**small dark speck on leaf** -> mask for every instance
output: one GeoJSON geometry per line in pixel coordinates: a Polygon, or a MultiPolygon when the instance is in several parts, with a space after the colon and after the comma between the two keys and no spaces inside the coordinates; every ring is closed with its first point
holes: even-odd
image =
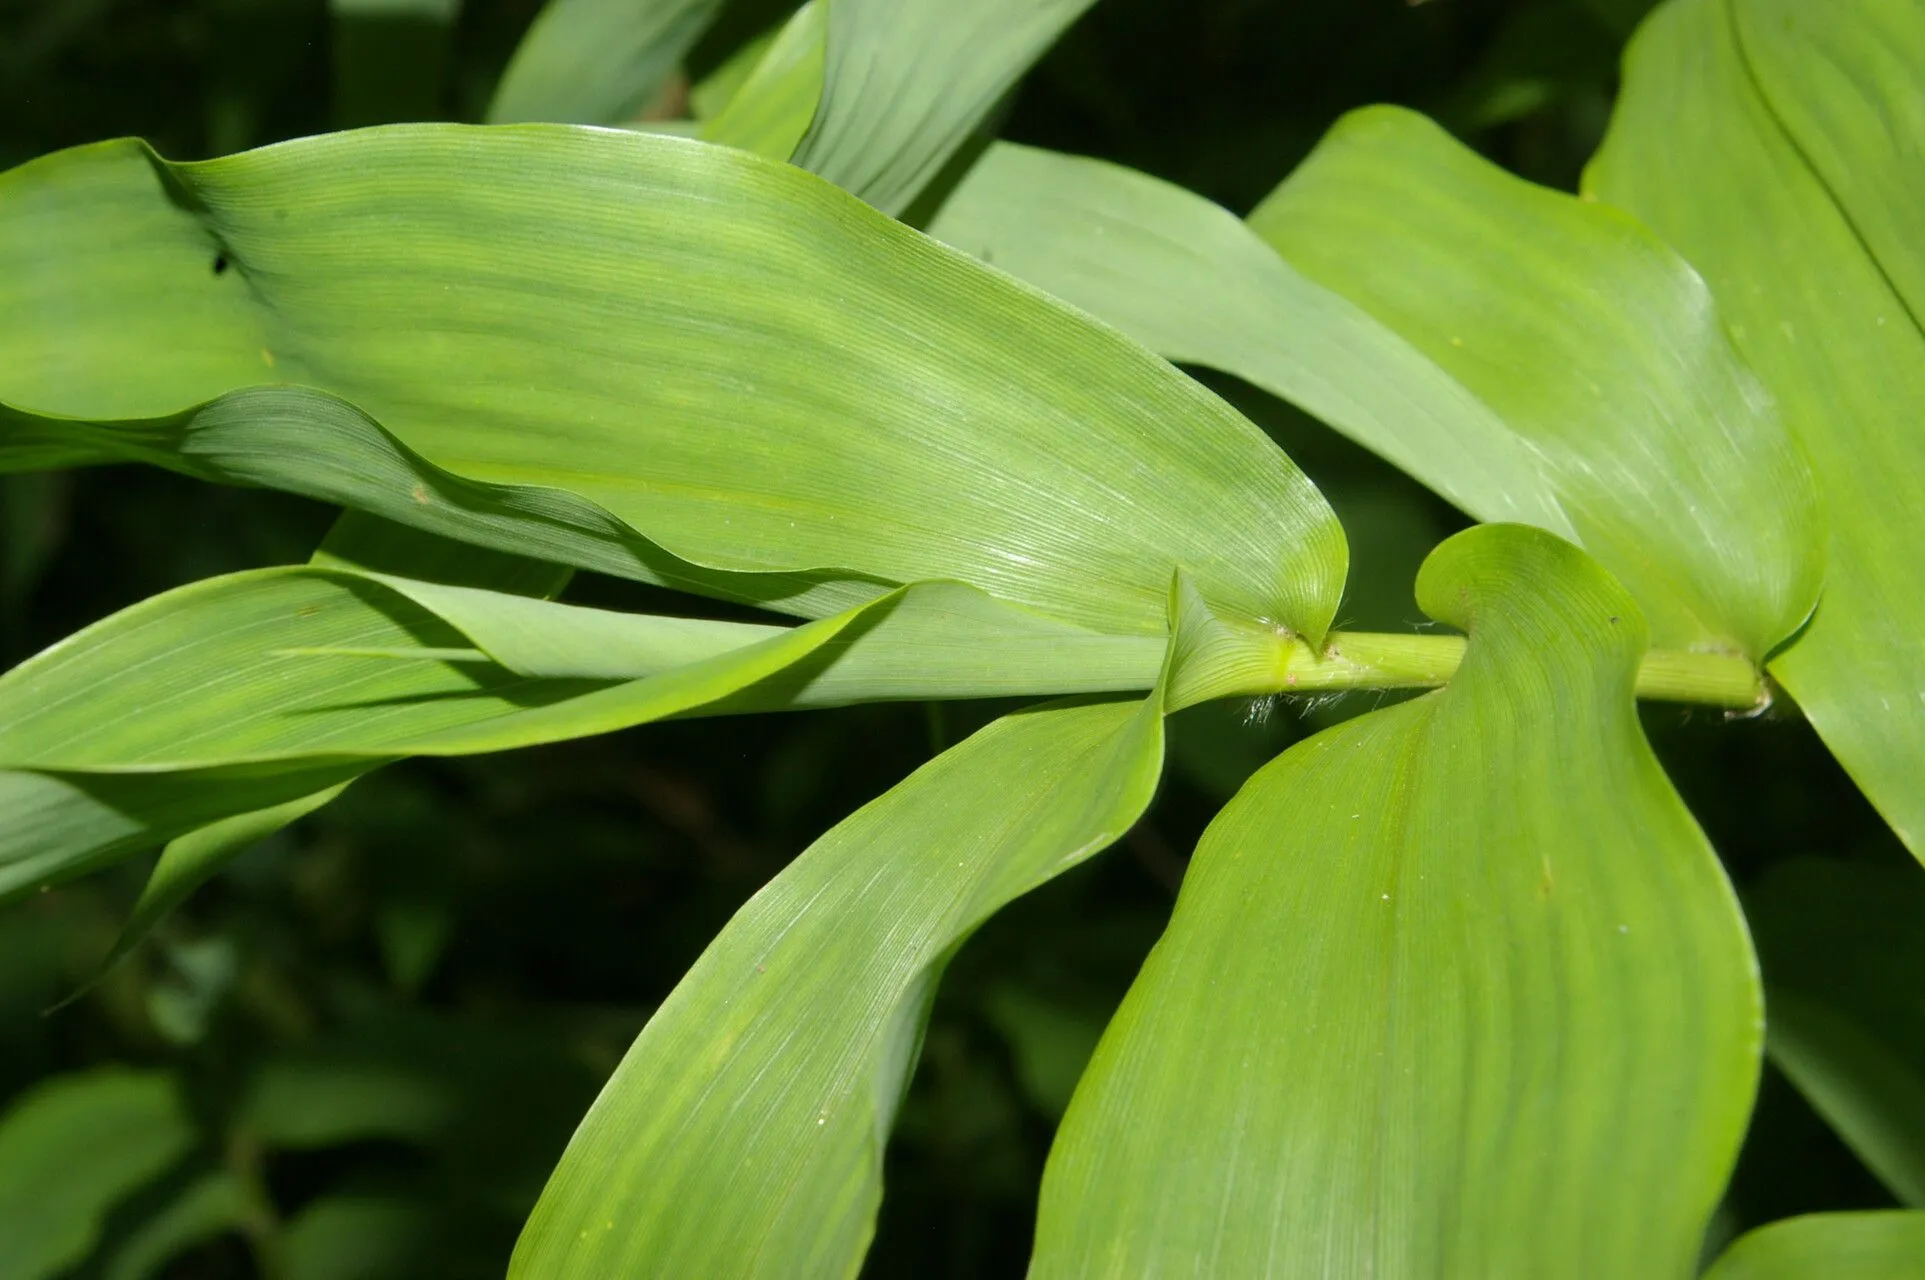
{"type": "Polygon", "coordinates": [[[1620,622],[1620,618],[1616,615],[1609,616],[1609,622],[1614,625],[1620,622]]]}
{"type": "Polygon", "coordinates": [[[230,264],[226,254],[222,253],[217,255],[213,258],[212,269],[215,275],[225,274],[230,264]]]}

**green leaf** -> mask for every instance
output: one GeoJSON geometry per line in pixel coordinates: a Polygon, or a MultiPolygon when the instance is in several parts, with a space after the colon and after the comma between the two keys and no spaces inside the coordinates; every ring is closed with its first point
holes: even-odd
{"type": "Polygon", "coordinates": [[[349,784],[343,783],[276,805],[224,818],[175,838],[167,844],[99,972],[102,976],[136,947],[162,918],[187,899],[195,889],[245,850],[334,800],[349,784]]]}
{"type": "Polygon", "coordinates": [[[1571,545],[1524,526],[1486,525],[1457,536],[1433,553],[1417,583],[1424,611],[1471,634],[1464,664],[1446,689],[1344,723],[1294,747],[1255,776],[1204,835],[1169,926],[1104,1037],[1063,1122],[1044,1177],[1033,1276],[1393,1275],[1650,1277],[1688,1274],[1742,1136],[1759,1065],[1760,1002],[1743,924],[1716,858],[1642,739],[1631,687],[1646,628],[1627,592],[1571,545]]]}
{"type": "Polygon", "coordinates": [[[154,773],[111,774],[0,769],[0,809],[8,818],[0,826],[0,900],[9,900],[77,876],[234,814],[270,807],[344,782],[369,768],[364,763],[332,761],[322,764],[223,767],[154,773]]]}
{"type": "Polygon", "coordinates": [[[61,1275],[82,1261],[97,1243],[105,1215],[124,1197],[154,1179],[185,1155],[195,1137],[172,1080],[164,1074],[103,1067],[86,1073],[51,1077],[14,1101],[0,1118],[0,1273],[12,1280],[40,1280],[61,1275]]]}
{"type": "Polygon", "coordinates": [[[1661,645],[1738,651],[1758,660],[1803,622],[1817,596],[1821,562],[1813,485],[1789,437],[1720,329],[1703,284],[1677,256],[1626,217],[1511,178],[1414,114],[1381,107],[1346,116],[1302,167],[1243,224],[1203,198],[1117,166],[1010,146],[992,148],[931,223],[931,233],[1102,317],[1170,359],[1222,368],[1290,400],[1391,461],[1480,519],[1530,523],[1581,543],[1634,592],[1661,645]]]}
{"type": "Polygon", "coordinates": [[[785,23],[725,108],[703,126],[703,139],[736,147],[774,159],[786,159],[794,153],[808,129],[821,95],[825,72],[828,14],[825,0],[809,0],[785,23]]]}
{"type": "Polygon", "coordinates": [[[1925,199],[1925,177],[1918,165],[1918,142],[1925,132],[1925,11],[1912,0],[1850,0],[1815,6],[1792,0],[1740,0],[1732,5],[1745,62],[1777,122],[1828,191],[1914,319],[1925,313],[1925,251],[1916,234],[1916,211],[1925,199]]]}
{"type": "Polygon", "coordinates": [[[1514,179],[1415,114],[1377,108],[1346,117],[1297,171],[1251,215],[1250,225],[1300,271],[1352,299],[1404,336],[1499,415],[1534,456],[1581,542],[1632,591],[1665,646],[1728,649],[1760,659],[1807,619],[1819,593],[1823,540],[1813,479],[1753,374],[1737,359],[1704,283],[1668,246],[1623,214],[1514,179]]]}
{"type": "Polygon", "coordinates": [[[1576,537],[1528,449],[1492,411],[1420,351],[1348,300],[1301,275],[1230,212],[1176,185],[1107,162],[997,142],[972,168],[929,224],[930,234],[1100,317],[1170,360],[1223,369],[1279,395],[1375,450],[1466,510],[1488,519],[1525,522],[1576,537]]]}
{"type": "Polygon", "coordinates": [[[1813,1214],[1773,1223],[1744,1235],[1705,1274],[1704,1280],[1917,1280],[1925,1254],[1925,1212],[1881,1211],[1813,1214]]]}
{"type": "Polygon", "coordinates": [[[184,1188],[130,1234],[112,1253],[102,1280],[146,1280],[161,1273],[176,1256],[232,1231],[243,1229],[257,1211],[246,1186],[237,1176],[227,1172],[207,1173],[184,1188]]]}
{"type": "Polygon", "coordinates": [[[818,109],[792,161],[825,177],[885,212],[898,215],[931,182],[1027,69],[1094,0],[975,0],[964,5],[948,0],[829,0],[826,77],[818,109]]]}
{"type": "Polygon", "coordinates": [[[860,701],[1141,689],[1153,684],[1164,646],[1159,640],[1088,633],[1000,603],[961,584],[923,583],[838,616],[794,628],[615,613],[448,586],[311,568],[256,570],[192,584],[116,614],[0,677],[0,766],[45,770],[162,771],[269,761],[305,762],[499,750],[622,728],[671,715],[774,710],[860,701]],[[114,713],[122,697],[140,714],[114,713]]]}
{"type": "Polygon", "coordinates": [[[289,1222],[283,1243],[287,1280],[402,1280],[423,1274],[423,1267],[446,1261],[432,1214],[422,1205],[394,1196],[338,1194],[315,1199],[289,1222]]]}
{"type": "Polygon", "coordinates": [[[722,0],[548,0],[510,60],[487,113],[489,123],[543,122],[606,125],[632,120],[647,105],[721,9],[722,0]]]}
{"type": "MultiPolygon", "coordinates": [[[[1913,852],[1925,858],[1925,789],[1918,784],[1925,757],[1925,688],[1916,646],[1925,629],[1925,596],[1916,587],[1925,493],[1925,333],[1893,285],[1906,269],[1899,258],[1873,260],[1864,247],[1881,214],[1869,206],[1840,207],[1838,199],[1917,180],[1909,164],[1830,190],[1780,123],[1786,111],[1825,112],[1862,139],[1864,164],[1884,145],[1839,85],[1848,81],[1866,95],[1899,91],[1870,64],[1832,64],[1817,55],[1802,59],[1814,84],[1782,83],[1761,97],[1744,53],[1721,0],[1684,0],[1660,7],[1633,42],[1627,59],[1625,87],[1605,143],[1586,176],[1587,189],[1643,218],[1683,252],[1711,283],[1736,344],[1767,385],[1818,477],[1833,529],[1824,599],[1808,629],[1771,665],[1823,739],[1913,852]]],[[[1801,25],[1816,21],[1832,31],[1863,30],[1837,47],[1870,58],[1881,29],[1870,18],[1900,14],[1897,6],[1837,0],[1801,9],[1801,25]]],[[[1920,89],[1914,72],[1905,99],[1889,103],[1894,127],[1913,117],[1920,89]]]]}
{"type": "Polygon", "coordinates": [[[959,943],[997,908],[1118,839],[1150,802],[1162,761],[1161,701],[1059,703],[1007,716],[934,760],[816,842],[742,909],[657,1012],[585,1119],[524,1231],[509,1274],[528,1277],[854,1275],[874,1227],[885,1137],[916,1060],[935,980],[959,943]]]}
{"type": "Polygon", "coordinates": [[[1918,978],[1925,973],[1925,875],[1908,866],[1894,869],[1810,858],[1773,866],[1746,897],[1747,914],[1756,936],[1767,985],[1768,1050],[1772,1058],[1818,1111],[1902,1203],[1925,1208],[1925,1005],[1919,1001],[1918,978]]]}
{"type": "MultiPolygon", "coordinates": [[[[689,562],[734,573],[840,572],[841,597],[806,606],[827,613],[900,583],[953,577],[1072,623],[1120,633],[1163,635],[1169,575],[1182,564],[1214,608],[1244,620],[1267,619],[1319,641],[1334,610],[1345,561],[1340,531],[1316,491],[1253,425],[1176,370],[1111,331],[885,218],[811,176],[730,149],[626,132],[555,127],[402,126],[305,139],[200,164],[166,164],[133,142],[56,153],[0,176],[0,399],[20,410],[5,423],[0,468],[165,455],[151,423],[245,387],[291,378],[345,396],[427,461],[472,481],[562,489],[689,562]],[[127,440],[110,424],[131,419],[147,424],[127,440]]],[[[434,491],[395,488],[378,515],[433,529],[434,491]]],[[[311,459],[274,457],[263,439],[252,466],[317,468],[311,459]]],[[[490,545],[578,565],[555,546],[490,545]]],[[[366,487],[334,467],[329,485],[366,487]]]]}

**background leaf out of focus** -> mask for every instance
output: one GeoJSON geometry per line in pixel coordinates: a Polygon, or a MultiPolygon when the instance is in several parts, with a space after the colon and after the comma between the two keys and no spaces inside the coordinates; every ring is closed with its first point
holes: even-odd
{"type": "MultiPolygon", "coordinates": [[[[45,1119],[12,1131],[38,1149],[0,1155],[0,1270],[84,1257],[101,1277],[494,1276],[575,1122],[647,1016],[739,904],[824,829],[1003,707],[867,706],[757,721],[672,723],[500,758],[413,761],[378,773],[234,864],[88,995],[43,1016],[92,977],[143,882],[140,861],[0,911],[0,1106],[45,1119]],[[8,1177],[8,1160],[69,1162],[99,1199],[65,1218],[91,1225],[92,1239],[28,1238],[38,1189],[8,1177]],[[95,1143],[60,1114],[77,1087],[110,1098],[122,1142],[95,1143]]],[[[1648,5],[1636,0],[1103,0],[1044,61],[1016,97],[1003,136],[1134,165],[1246,212],[1345,109],[1390,101],[1424,110],[1514,172],[1569,190],[1604,130],[1622,41],[1648,5]]],[[[1172,722],[1172,767],[1150,816],[1118,849],[1013,905],[968,943],[945,980],[885,1174],[890,1189],[866,1274],[978,1277],[1021,1273],[1048,1139],[1090,1049],[1168,915],[1186,858],[1206,820],[1253,769],[1297,737],[1375,702],[1363,696],[1277,708],[1206,704],[1172,722]]],[[[337,127],[409,119],[478,119],[537,0],[0,0],[0,167],[95,138],[140,134],[172,158],[198,158],[337,127]]],[[[0,477],[0,668],[142,597],[215,573],[306,559],[333,513],[287,496],[210,488],[151,470],[0,477]]],[[[1786,714],[1743,723],[1659,704],[1642,712],[1659,753],[1748,899],[1767,971],[1796,977],[1824,945],[1771,904],[1825,883],[1825,862],[1910,863],[1802,720],[1786,714]]],[[[1340,625],[1401,631],[1420,619],[1409,592],[1418,562],[1464,520],[1404,477],[1261,392],[1203,374],[1276,437],[1330,497],[1352,542],[1354,570],[1340,625]]],[[[1716,1235],[1806,1211],[1888,1206],[1892,1198],[1772,1068],[1716,1235]]],[[[697,76],[782,15],[782,5],[736,0],[690,60],[697,76]]],[[[643,588],[582,574],[567,595],[579,603],[662,608],[643,588]]]]}

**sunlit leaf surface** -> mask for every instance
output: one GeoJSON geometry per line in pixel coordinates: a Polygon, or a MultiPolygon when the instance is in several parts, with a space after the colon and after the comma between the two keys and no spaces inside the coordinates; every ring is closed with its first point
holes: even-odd
{"type": "Polygon", "coordinates": [[[1155,697],[1147,701],[1055,704],[1006,717],[939,757],[824,836],[743,907],[653,1018],[576,1134],[525,1230],[509,1274],[530,1277],[855,1275],[870,1236],[880,1195],[883,1145],[916,1058],[935,982],[954,948],[998,907],[1103,848],[1126,831],[1150,800],[1162,762],[1162,707],[1155,697]]]}
{"type": "Polygon", "coordinates": [[[1925,13],[1915,5],[1849,0],[1797,6],[1676,0],[1657,11],[1630,46],[1624,88],[1607,139],[1585,180],[1592,194],[1635,212],[1684,253],[1712,285],[1734,341],[1771,391],[1818,476],[1832,530],[1824,598],[1809,628],[1771,664],[1828,745],[1914,853],[1925,857],[1925,594],[1918,589],[1925,535],[1925,335],[1918,324],[1915,220],[1916,150],[1925,86],[1915,52],[1925,38],[1925,13]]]}
{"type": "Polygon", "coordinates": [[[1230,370],[1299,404],[1406,470],[1480,519],[1525,521],[1580,542],[1632,590],[1662,645],[1727,649],[1760,659],[1804,620],[1816,598],[1823,555],[1812,483],[1780,420],[1723,333],[1703,282],[1671,251],[1626,217],[1511,178],[1410,112],[1375,109],[1348,116],[1244,226],[1209,201],[1117,166],[1006,146],[990,151],[931,224],[932,233],[1105,318],[1170,358],[1230,370]]]}
{"type": "Polygon", "coordinates": [[[595,505],[688,562],[742,573],[838,569],[850,582],[836,608],[893,583],[952,576],[1081,626],[1161,635],[1169,575],[1181,564],[1214,607],[1320,637],[1335,607],[1345,560],[1340,530],[1309,483],[1249,422],[1147,351],[884,217],[817,179],[736,151],[657,136],[560,127],[405,126],[304,139],[204,164],[167,165],[133,142],[60,152],[0,176],[0,399],[24,411],[6,422],[1,467],[165,453],[165,443],[60,421],[164,418],[238,388],[289,380],[344,395],[427,460],[470,480],[558,489],[595,505]]]}
{"type": "Polygon", "coordinates": [[[1417,587],[1425,611],[1471,634],[1464,665],[1447,689],[1348,722],[1296,746],[1254,777],[1203,837],[1170,925],[1102,1041],[1059,1132],[1044,1181],[1033,1276],[1688,1276],[1744,1129],[1762,1046],[1759,995],[1745,929],[1719,863],[1643,741],[1630,686],[1646,628],[1628,594],[1579,551],[1537,530],[1498,524],[1459,534],[1428,560],[1417,587]]]}

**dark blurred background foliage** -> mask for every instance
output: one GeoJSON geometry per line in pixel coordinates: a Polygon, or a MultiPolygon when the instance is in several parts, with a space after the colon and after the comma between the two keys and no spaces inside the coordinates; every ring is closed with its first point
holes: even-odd
{"type": "MultiPolygon", "coordinates": [[[[198,1179],[215,1173],[245,1194],[245,1213],[210,1216],[166,1277],[456,1277],[500,1275],[519,1223],[580,1114],[641,1024],[734,909],[820,832],[1000,708],[875,706],[762,720],[680,722],[504,757],[411,763],[383,771],[235,863],[97,988],[56,1013],[42,1013],[92,977],[143,880],[144,859],[0,911],[0,1106],[36,1081],[113,1062],[166,1070],[182,1082],[200,1130],[195,1160],[115,1212],[107,1241],[124,1243],[198,1179]]],[[[1607,121],[1620,47],[1647,0],[1104,0],[1031,75],[1005,124],[1008,137],[1127,162],[1247,211],[1347,108],[1384,100],[1424,109],[1517,173],[1569,189],[1607,121]]],[[[1151,817],[1115,851],[1011,907],[967,944],[945,980],[893,1148],[871,1276],[978,1277],[1021,1274],[1043,1156],[1081,1064],[1161,927],[1201,826],[1249,772],[1299,736],[1376,702],[1359,695],[1330,705],[1199,706],[1174,723],[1171,767],[1151,817]]],[[[477,119],[535,0],[0,0],[0,165],[99,138],[140,134],[177,159],[207,156],[337,127],[401,119],[477,119]]],[[[207,488],[152,470],[0,478],[0,665],[143,597],[209,574],[305,559],[333,513],[282,495],[207,488]]],[[[1716,714],[1654,706],[1645,717],[1659,751],[1744,892],[1795,857],[1910,862],[1795,713],[1729,723],[1716,714]]],[[[1344,518],[1355,566],[1343,624],[1401,630],[1419,622],[1410,587],[1419,560],[1463,519],[1401,475],[1260,392],[1207,375],[1304,465],[1344,518]]],[[[1714,1235],[1800,1211],[1890,1204],[1886,1194],[1782,1079],[1768,1070],[1755,1127],[1714,1235]]],[[[765,0],[738,0],[693,59],[697,75],[781,12],[765,0]]],[[[664,607],[637,587],[583,575],[567,598],[611,606],[664,607]]]]}

